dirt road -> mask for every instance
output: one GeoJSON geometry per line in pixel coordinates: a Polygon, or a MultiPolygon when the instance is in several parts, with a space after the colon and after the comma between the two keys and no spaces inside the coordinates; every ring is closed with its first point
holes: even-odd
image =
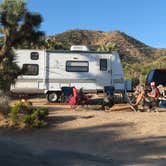
{"type": "Polygon", "coordinates": [[[31,100],[35,105],[48,107],[50,111],[50,115],[49,120],[51,125],[49,127],[42,129],[25,130],[5,129],[0,129],[0,159],[4,166],[15,165],[15,161],[18,166],[39,165],[41,166],[46,165],[81,166],[111,165],[134,166],[165,166],[166,160],[166,112],[163,111],[158,113],[154,112],[134,112],[124,105],[116,105],[115,110],[117,111],[107,112],[102,112],[96,105],[85,110],[84,108],[79,111],[74,111],[65,105],[47,105],[45,99],[40,100],[31,100]],[[119,108],[119,112],[117,108],[119,108]]]}

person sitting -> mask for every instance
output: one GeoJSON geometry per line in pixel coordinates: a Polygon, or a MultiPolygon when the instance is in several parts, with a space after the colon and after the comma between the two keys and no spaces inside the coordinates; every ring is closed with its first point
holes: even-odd
{"type": "Polygon", "coordinates": [[[144,93],[144,86],[141,84],[139,80],[138,80],[135,88],[134,95],[136,97],[140,95],[142,93],[144,93]]]}
{"type": "Polygon", "coordinates": [[[156,87],[155,82],[151,82],[150,84],[150,88],[151,88],[150,92],[146,90],[141,90],[137,97],[136,96],[136,100],[135,103],[131,106],[137,107],[141,102],[141,106],[143,106],[145,108],[147,105],[149,111],[151,109],[159,106],[159,100],[160,92],[158,88],[156,87]]]}
{"type": "Polygon", "coordinates": [[[145,94],[144,89],[143,84],[142,86],[139,82],[136,86],[135,91],[133,95],[134,95],[134,99],[135,99],[133,104],[131,105],[136,106],[142,101],[142,100],[144,97],[144,92],[145,94]]]}
{"type": "Polygon", "coordinates": [[[152,82],[150,83],[151,91],[146,94],[145,99],[145,104],[146,102],[150,110],[151,109],[155,107],[158,107],[159,105],[159,100],[160,92],[158,88],[156,87],[155,82],[152,82]]]}

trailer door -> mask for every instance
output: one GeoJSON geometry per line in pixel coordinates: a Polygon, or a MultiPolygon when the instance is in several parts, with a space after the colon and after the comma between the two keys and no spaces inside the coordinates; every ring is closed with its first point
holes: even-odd
{"type": "Polygon", "coordinates": [[[110,86],[112,83],[111,72],[112,70],[111,65],[112,67],[111,60],[111,55],[105,54],[107,55],[101,56],[100,55],[99,62],[99,68],[98,83],[98,87],[102,88],[102,90],[104,86],[110,86]]]}

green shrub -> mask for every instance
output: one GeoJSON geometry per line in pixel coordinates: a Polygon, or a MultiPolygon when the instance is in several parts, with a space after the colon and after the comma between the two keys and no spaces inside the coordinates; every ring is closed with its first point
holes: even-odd
{"type": "Polygon", "coordinates": [[[17,125],[21,126],[32,127],[38,128],[45,127],[47,124],[46,119],[48,115],[48,110],[44,108],[35,108],[30,104],[25,103],[21,102],[20,102],[11,108],[10,114],[9,112],[8,116],[9,114],[9,118],[13,125],[17,125]]]}
{"type": "Polygon", "coordinates": [[[48,110],[43,108],[42,109],[36,108],[35,110],[34,108],[31,114],[28,114],[23,117],[23,121],[27,126],[39,128],[44,127],[47,125],[47,122],[45,121],[47,116],[48,116],[48,110]]]}
{"type": "Polygon", "coordinates": [[[13,125],[17,124],[18,120],[18,116],[19,118],[18,113],[19,113],[18,109],[15,108],[17,107],[13,107],[8,115],[10,120],[11,120],[11,121],[13,125]]]}
{"type": "Polygon", "coordinates": [[[42,128],[47,126],[48,124],[46,121],[42,120],[37,120],[33,122],[32,127],[35,128],[42,128]]]}

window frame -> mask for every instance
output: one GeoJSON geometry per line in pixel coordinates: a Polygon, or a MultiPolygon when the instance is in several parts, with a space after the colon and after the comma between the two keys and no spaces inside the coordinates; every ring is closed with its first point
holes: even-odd
{"type": "Polygon", "coordinates": [[[89,62],[87,61],[79,61],[67,60],[66,63],[66,72],[87,72],[85,73],[89,72],[89,62]],[[78,66],[80,65],[76,66],[69,66],[68,63],[87,63],[87,66],[78,66]],[[74,67],[72,68],[76,67],[74,68],[82,67],[83,69],[83,67],[88,69],[86,71],[76,70],[69,70],[68,67],[74,67]]]}
{"type": "Polygon", "coordinates": [[[31,52],[30,55],[31,60],[38,60],[39,58],[39,52],[31,52]],[[37,59],[36,57],[37,55],[37,59]],[[34,56],[34,54],[35,54],[35,55],[34,56]],[[36,58],[33,58],[34,57],[36,58]]]}
{"type": "Polygon", "coordinates": [[[100,58],[99,62],[100,70],[101,71],[107,71],[108,69],[108,59],[106,58],[100,58]],[[103,67],[101,61],[104,61],[102,60],[106,61],[106,68],[103,67]]]}
{"type": "Polygon", "coordinates": [[[23,72],[24,72],[25,68],[24,70],[25,67],[23,66],[31,65],[32,66],[36,66],[37,68],[37,72],[34,74],[28,73],[27,75],[27,73],[23,73],[23,76],[35,76],[39,75],[39,65],[37,64],[31,64],[27,63],[29,64],[23,64],[22,68],[23,72]]]}

